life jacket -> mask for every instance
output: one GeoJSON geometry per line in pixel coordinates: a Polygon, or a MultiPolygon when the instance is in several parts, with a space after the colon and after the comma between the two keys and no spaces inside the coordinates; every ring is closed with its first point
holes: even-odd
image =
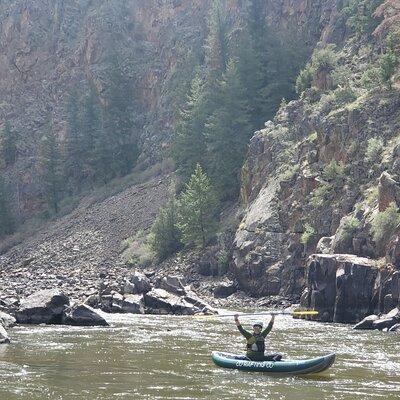
{"type": "Polygon", "coordinates": [[[252,337],[247,344],[247,349],[252,351],[255,352],[259,352],[263,354],[264,354],[265,350],[265,339],[263,335],[259,334],[258,335],[254,334],[253,333],[252,337]]]}

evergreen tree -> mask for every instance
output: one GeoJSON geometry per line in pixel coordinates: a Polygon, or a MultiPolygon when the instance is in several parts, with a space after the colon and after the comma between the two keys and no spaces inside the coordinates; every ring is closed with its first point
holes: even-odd
{"type": "Polygon", "coordinates": [[[379,66],[380,76],[382,82],[390,91],[392,88],[392,81],[391,79],[393,76],[399,63],[399,59],[397,54],[393,40],[393,37],[389,36],[387,49],[385,53],[381,57],[379,66]]]}
{"type": "Polygon", "coordinates": [[[152,227],[150,237],[150,244],[152,248],[156,253],[159,260],[161,261],[173,254],[182,247],[181,237],[181,233],[177,225],[177,207],[175,199],[172,199],[159,213],[152,227]]]}
{"type": "Polygon", "coordinates": [[[109,142],[111,145],[112,164],[110,168],[113,172],[113,176],[122,176],[130,172],[136,161],[138,154],[137,133],[135,129],[136,117],[135,119],[137,105],[133,95],[133,84],[130,78],[129,78],[119,57],[115,55],[111,58],[107,79],[107,87],[105,93],[105,101],[104,126],[105,132],[110,138],[109,142]]]}
{"type": "MultiPolygon", "coordinates": [[[[83,156],[83,173],[86,179],[93,183],[97,178],[98,170],[102,176],[104,157],[108,151],[111,155],[111,150],[106,147],[106,142],[102,128],[102,119],[100,103],[96,92],[94,88],[90,88],[88,95],[84,97],[82,109],[81,118],[82,150],[83,156]]],[[[105,180],[101,176],[100,181],[105,180]]],[[[110,165],[106,168],[109,169],[110,165]]],[[[106,160],[105,162],[110,162],[106,160]]]]}
{"type": "Polygon", "coordinates": [[[10,166],[15,162],[17,153],[17,144],[15,132],[11,129],[10,122],[6,121],[2,130],[0,134],[0,149],[1,159],[5,166],[10,166]]]}
{"type": "Polygon", "coordinates": [[[208,78],[207,80],[211,90],[222,75],[226,68],[229,58],[229,47],[227,33],[228,28],[226,19],[221,9],[220,0],[213,0],[209,16],[209,33],[206,42],[205,50],[206,54],[206,62],[208,74],[208,78]]]}
{"type": "Polygon", "coordinates": [[[58,213],[59,201],[61,197],[62,185],[60,158],[60,154],[56,136],[51,123],[48,123],[40,144],[40,163],[42,178],[47,204],[54,213],[58,213]]]}
{"type": "Polygon", "coordinates": [[[204,133],[207,115],[202,81],[198,73],[192,81],[190,92],[188,96],[186,105],[181,112],[181,118],[177,127],[172,147],[172,155],[177,165],[179,174],[185,183],[189,179],[197,164],[203,165],[206,154],[206,147],[204,133]]]}
{"type": "Polygon", "coordinates": [[[179,209],[179,227],[182,233],[182,240],[185,245],[190,246],[200,246],[205,247],[208,241],[216,231],[216,215],[218,204],[212,188],[210,180],[198,164],[185,190],[180,196],[179,209]]]}
{"type": "Polygon", "coordinates": [[[67,108],[67,127],[65,139],[64,169],[64,173],[68,188],[71,194],[75,191],[79,191],[80,184],[83,178],[83,159],[84,155],[83,150],[83,142],[81,134],[81,128],[79,116],[79,102],[77,90],[75,89],[70,93],[67,108]]]}
{"type": "Polygon", "coordinates": [[[9,200],[8,195],[4,181],[3,177],[0,176],[0,237],[7,235],[12,233],[14,229],[14,221],[9,204],[9,200]]]}
{"type": "Polygon", "coordinates": [[[235,63],[231,60],[222,80],[218,100],[219,105],[209,119],[207,125],[207,137],[208,153],[209,157],[208,166],[213,183],[218,190],[221,200],[232,199],[237,195],[239,186],[239,171],[243,164],[248,141],[252,133],[252,129],[245,94],[245,90],[240,79],[235,63]]]}

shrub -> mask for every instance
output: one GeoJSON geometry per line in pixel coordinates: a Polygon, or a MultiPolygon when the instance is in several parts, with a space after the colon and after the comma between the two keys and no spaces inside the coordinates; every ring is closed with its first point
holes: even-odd
{"type": "Polygon", "coordinates": [[[139,230],[135,235],[126,239],[121,242],[121,249],[122,253],[121,257],[124,262],[128,265],[133,267],[140,266],[144,267],[149,265],[153,261],[154,255],[149,245],[147,235],[143,230],[139,230]]]}
{"type": "Polygon", "coordinates": [[[336,160],[332,160],[330,163],[325,166],[322,172],[322,178],[326,180],[338,184],[342,182],[344,178],[344,172],[345,168],[343,164],[342,163],[338,163],[336,160]]]}
{"type": "Polygon", "coordinates": [[[370,231],[372,235],[374,241],[379,244],[385,241],[390,239],[390,238],[398,227],[400,223],[400,214],[397,206],[393,201],[386,209],[385,211],[377,213],[372,221],[370,231]]]}
{"type": "Polygon", "coordinates": [[[341,220],[340,238],[344,240],[347,240],[352,238],[357,230],[360,226],[361,224],[359,220],[353,216],[346,216],[341,220]]]}
{"type": "Polygon", "coordinates": [[[317,233],[313,226],[308,223],[307,222],[304,226],[304,230],[301,236],[300,241],[303,245],[307,245],[310,241],[316,234],[317,233]]]}
{"type": "Polygon", "coordinates": [[[177,211],[176,202],[173,198],[163,209],[161,209],[151,229],[151,232],[149,238],[149,243],[152,249],[156,254],[158,259],[161,261],[178,251],[182,246],[181,237],[181,233],[177,225],[177,211]]]}
{"type": "Polygon", "coordinates": [[[368,163],[375,163],[379,162],[382,156],[383,146],[384,148],[384,143],[382,139],[380,138],[372,138],[368,140],[368,143],[365,155],[365,161],[368,163]]]}
{"type": "Polygon", "coordinates": [[[357,98],[357,96],[353,89],[349,86],[340,86],[333,92],[334,96],[335,104],[337,106],[341,106],[354,102],[357,98]]]}
{"type": "Polygon", "coordinates": [[[228,252],[225,250],[221,250],[218,255],[217,264],[218,262],[218,275],[223,275],[227,273],[229,266],[230,257],[228,252]]]}
{"type": "Polygon", "coordinates": [[[307,89],[311,87],[313,78],[313,70],[310,64],[308,64],[299,74],[296,80],[296,84],[295,88],[297,93],[300,94],[306,90],[307,89]]]}
{"type": "Polygon", "coordinates": [[[330,199],[333,188],[333,186],[329,184],[323,184],[315,189],[311,194],[311,204],[315,207],[321,207],[325,205],[329,200],[330,199]]]}
{"type": "Polygon", "coordinates": [[[315,72],[319,72],[323,71],[328,72],[332,72],[336,68],[338,60],[338,54],[335,50],[336,46],[333,44],[329,44],[324,47],[315,51],[314,52],[311,63],[312,67],[315,72]]]}

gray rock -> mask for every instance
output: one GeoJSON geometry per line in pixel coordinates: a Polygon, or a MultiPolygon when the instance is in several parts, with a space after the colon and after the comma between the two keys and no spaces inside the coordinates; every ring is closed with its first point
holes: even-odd
{"type": "Polygon", "coordinates": [[[179,295],[184,295],[186,292],[184,287],[180,278],[176,276],[167,276],[162,278],[158,285],[160,288],[172,293],[179,295]]]}
{"type": "Polygon", "coordinates": [[[56,324],[61,322],[63,312],[69,304],[69,300],[67,296],[57,289],[50,289],[48,290],[43,290],[35,293],[22,300],[15,316],[18,323],[25,324],[39,324],[43,323],[48,324],[56,324]]]}
{"type": "Polygon", "coordinates": [[[143,313],[143,295],[128,294],[120,298],[113,298],[113,305],[114,313],[118,308],[118,312],[125,313],[139,314],[143,313]]]}
{"type": "Polygon", "coordinates": [[[6,344],[10,343],[10,340],[8,335],[5,329],[1,323],[0,325],[0,344],[6,344]]]}
{"type": "Polygon", "coordinates": [[[235,283],[232,281],[222,281],[224,282],[220,282],[215,288],[213,293],[215,297],[220,298],[224,298],[228,297],[237,291],[237,287],[235,283]]]}
{"type": "Polygon", "coordinates": [[[199,308],[190,303],[184,298],[160,288],[154,288],[149,292],[144,295],[144,304],[146,308],[146,312],[150,313],[159,314],[178,314],[191,315],[200,310],[199,308]]]}
{"type": "Polygon", "coordinates": [[[127,287],[128,291],[125,293],[130,294],[142,294],[146,293],[151,290],[151,284],[149,280],[143,273],[136,271],[128,278],[128,282],[134,286],[128,285],[127,287]]]}
{"type": "Polygon", "coordinates": [[[14,326],[16,323],[16,319],[12,316],[4,312],[0,311],[0,324],[1,324],[6,328],[14,326]]]}
{"type": "Polygon", "coordinates": [[[389,329],[389,332],[395,332],[400,333],[400,323],[398,323],[396,324],[389,329]]]}
{"type": "Polygon", "coordinates": [[[353,329],[364,330],[370,330],[374,329],[372,324],[380,318],[376,315],[371,315],[366,317],[365,318],[354,326],[353,329]]]}
{"type": "Polygon", "coordinates": [[[107,326],[109,325],[104,318],[99,315],[94,309],[89,306],[85,304],[79,304],[68,308],[64,312],[62,318],[62,324],[68,325],[81,326],[107,326]]]}

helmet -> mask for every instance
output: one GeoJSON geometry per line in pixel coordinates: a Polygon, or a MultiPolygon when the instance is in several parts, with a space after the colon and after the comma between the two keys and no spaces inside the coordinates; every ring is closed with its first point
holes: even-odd
{"type": "Polygon", "coordinates": [[[263,322],[259,321],[255,322],[253,325],[253,327],[258,326],[261,328],[263,328],[263,322]]]}

